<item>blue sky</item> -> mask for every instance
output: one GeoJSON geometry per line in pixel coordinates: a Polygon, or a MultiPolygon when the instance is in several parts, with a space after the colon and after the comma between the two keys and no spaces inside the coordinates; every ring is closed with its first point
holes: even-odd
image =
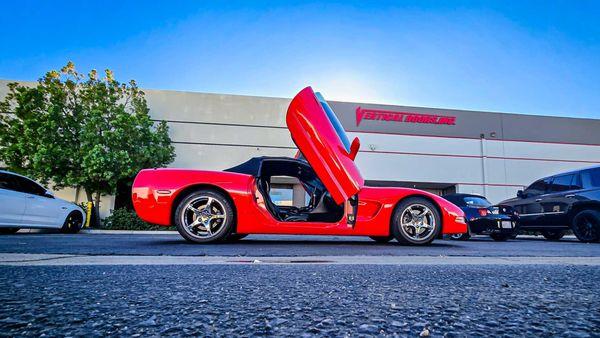
{"type": "Polygon", "coordinates": [[[59,68],[71,59],[80,71],[112,68],[120,81],[135,79],[144,88],[180,90],[285,97],[291,97],[304,86],[311,85],[322,92],[327,99],[352,101],[549,115],[600,118],[600,1],[350,1],[328,2],[288,1],[120,1],[4,1],[0,13],[0,79],[35,80],[48,70],[59,68]]]}

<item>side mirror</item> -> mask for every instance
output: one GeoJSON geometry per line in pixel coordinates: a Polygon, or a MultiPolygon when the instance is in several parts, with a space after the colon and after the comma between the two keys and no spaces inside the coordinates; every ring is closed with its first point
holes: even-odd
{"type": "Polygon", "coordinates": [[[517,197],[521,198],[525,198],[525,194],[523,190],[518,190],[517,193],[517,197]]]}
{"type": "Polygon", "coordinates": [[[51,198],[55,198],[53,194],[53,193],[48,190],[46,190],[43,195],[44,197],[51,198]]]}
{"type": "Polygon", "coordinates": [[[360,141],[356,136],[352,142],[350,148],[349,157],[353,160],[354,160],[360,148],[360,141]]]}

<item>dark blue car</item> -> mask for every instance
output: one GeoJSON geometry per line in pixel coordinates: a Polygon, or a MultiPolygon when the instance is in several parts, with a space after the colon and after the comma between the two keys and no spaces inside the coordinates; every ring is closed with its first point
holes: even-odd
{"type": "Polygon", "coordinates": [[[518,215],[516,211],[511,207],[507,206],[494,206],[483,196],[471,194],[449,194],[442,197],[461,208],[465,214],[469,232],[465,234],[453,235],[452,239],[465,240],[470,238],[472,234],[477,234],[490,235],[491,238],[497,241],[503,241],[509,238],[514,238],[518,231],[517,227],[518,215]]]}

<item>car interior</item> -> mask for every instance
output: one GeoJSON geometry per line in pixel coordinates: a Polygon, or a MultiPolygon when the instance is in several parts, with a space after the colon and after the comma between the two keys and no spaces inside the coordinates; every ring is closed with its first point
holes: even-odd
{"type": "Polygon", "coordinates": [[[263,195],[267,209],[277,220],[288,222],[336,222],[342,219],[344,212],[344,205],[337,205],[322,183],[318,178],[311,167],[303,161],[294,159],[266,159],[262,161],[257,179],[257,184],[259,192],[263,195]],[[304,206],[284,205],[273,201],[271,192],[274,178],[280,178],[285,177],[295,179],[299,181],[306,195],[306,202],[304,206]]]}

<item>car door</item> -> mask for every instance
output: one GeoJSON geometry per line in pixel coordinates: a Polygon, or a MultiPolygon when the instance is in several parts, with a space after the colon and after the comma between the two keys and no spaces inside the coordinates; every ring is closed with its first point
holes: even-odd
{"type": "Polygon", "coordinates": [[[567,217],[567,213],[574,201],[576,188],[581,186],[579,174],[566,174],[564,175],[558,175],[553,178],[549,188],[548,194],[544,195],[541,203],[544,215],[541,220],[544,226],[566,226],[568,222],[567,217]]]}
{"type": "Polygon", "coordinates": [[[543,213],[542,203],[543,196],[547,191],[550,182],[550,178],[544,178],[546,179],[541,179],[533,183],[524,191],[521,199],[513,204],[519,216],[520,227],[531,227],[538,226],[542,223],[543,213]]]}
{"type": "Polygon", "coordinates": [[[22,222],[25,225],[36,227],[57,227],[61,225],[60,222],[63,215],[66,210],[66,207],[61,205],[58,201],[49,195],[46,194],[46,189],[31,180],[24,177],[16,176],[21,191],[26,194],[26,199],[27,201],[25,211],[23,215],[22,222]]]}
{"type": "Polygon", "coordinates": [[[307,87],[295,96],[291,102],[286,115],[286,122],[292,138],[302,154],[321,180],[336,203],[341,204],[355,196],[364,184],[364,180],[354,162],[360,143],[356,137],[351,145],[341,124],[325,100],[319,94],[315,94],[311,87],[307,87]]]}
{"type": "Polygon", "coordinates": [[[22,219],[26,206],[26,195],[18,190],[18,186],[15,180],[16,176],[5,172],[0,172],[0,227],[19,226],[22,224],[22,219]]]}

